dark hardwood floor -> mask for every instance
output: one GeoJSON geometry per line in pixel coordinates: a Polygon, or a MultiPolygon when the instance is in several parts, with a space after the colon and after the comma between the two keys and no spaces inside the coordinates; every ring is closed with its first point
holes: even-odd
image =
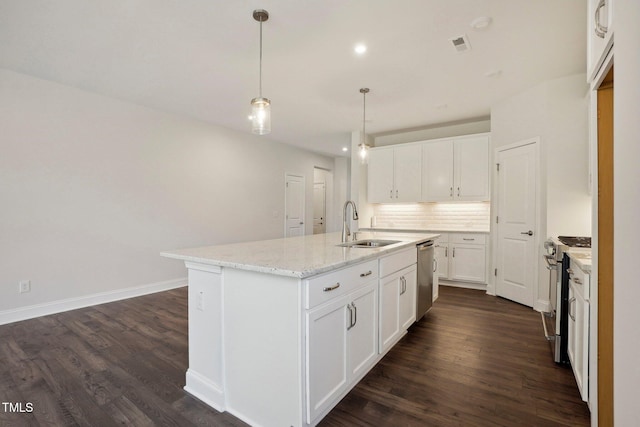
{"type": "MultiPolygon", "coordinates": [[[[542,335],[539,315],[528,308],[472,290],[442,287],[440,297],[426,319],[412,327],[408,334],[320,424],[326,426],[513,426],[589,425],[589,410],[580,399],[570,368],[556,366],[551,360],[549,349],[542,335]]],[[[33,404],[33,412],[11,413],[3,403],[0,407],[0,425],[5,426],[109,426],[113,425],[242,426],[247,425],[227,413],[219,413],[183,392],[184,376],[187,366],[187,309],[186,288],[0,326],[0,402],[22,403],[21,410],[28,411],[27,402],[33,404]]]]}

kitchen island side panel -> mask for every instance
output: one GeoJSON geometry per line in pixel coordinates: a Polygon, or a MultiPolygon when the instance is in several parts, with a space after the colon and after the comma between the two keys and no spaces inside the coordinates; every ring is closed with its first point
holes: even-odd
{"type": "Polygon", "coordinates": [[[303,349],[302,288],[300,279],[223,267],[224,293],[224,345],[226,401],[228,411],[251,425],[272,426],[301,426],[303,416],[303,349]]]}
{"type": "Polygon", "coordinates": [[[215,266],[186,262],[189,274],[188,295],[189,333],[189,366],[186,375],[186,381],[185,390],[221,412],[225,410],[223,359],[222,298],[222,268],[215,266]]]}

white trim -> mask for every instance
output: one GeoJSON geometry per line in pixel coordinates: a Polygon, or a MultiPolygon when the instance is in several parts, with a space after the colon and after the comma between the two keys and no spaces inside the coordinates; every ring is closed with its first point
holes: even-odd
{"type": "Polygon", "coordinates": [[[161,282],[117,290],[98,293],[79,297],[71,298],[7,310],[0,311],[0,325],[68,311],[95,305],[107,303],[177,288],[186,286],[187,277],[173,280],[161,282]]]}
{"type": "Polygon", "coordinates": [[[483,283],[469,282],[456,281],[452,281],[445,279],[439,279],[439,286],[446,286],[460,288],[479,290],[488,290],[488,285],[483,283]]]}
{"type": "Polygon", "coordinates": [[[225,398],[224,393],[218,384],[216,384],[204,376],[196,372],[189,368],[186,374],[186,384],[183,389],[190,394],[220,412],[225,412],[225,398]]]}

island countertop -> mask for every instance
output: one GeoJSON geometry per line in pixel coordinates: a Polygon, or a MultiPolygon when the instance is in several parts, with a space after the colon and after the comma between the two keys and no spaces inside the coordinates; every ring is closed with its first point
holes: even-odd
{"type": "Polygon", "coordinates": [[[384,247],[368,248],[340,247],[342,233],[331,233],[231,244],[174,250],[162,252],[161,256],[185,261],[291,277],[305,278],[385,255],[439,237],[439,234],[406,234],[358,232],[358,240],[373,238],[384,238],[400,241],[384,247]]]}

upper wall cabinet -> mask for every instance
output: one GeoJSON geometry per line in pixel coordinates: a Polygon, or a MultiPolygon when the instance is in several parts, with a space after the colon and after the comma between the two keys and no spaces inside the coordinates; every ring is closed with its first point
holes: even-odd
{"type": "Polygon", "coordinates": [[[471,137],[442,140],[434,142],[425,142],[422,146],[422,201],[430,202],[443,201],[490,201],[489,188],[489,137],[485,135],[471,137]]]}
{"type": "Polygon", "coordinates": [[[420,200],[421,190],[421,145],[403,145],[394,147],[384,147],[371,149],[368,167],[368,202],[373,203],[415,202],[420,200]]]}
{"type": "Polygon", "coordinates": [[[587,37],[588,45],[587,51],[588,71],[588,81],[591,82],[597,78],[605,58],[613,44],[613,6],[614,0],[588,0],[587,29],[588,33],[587,37]]]}

